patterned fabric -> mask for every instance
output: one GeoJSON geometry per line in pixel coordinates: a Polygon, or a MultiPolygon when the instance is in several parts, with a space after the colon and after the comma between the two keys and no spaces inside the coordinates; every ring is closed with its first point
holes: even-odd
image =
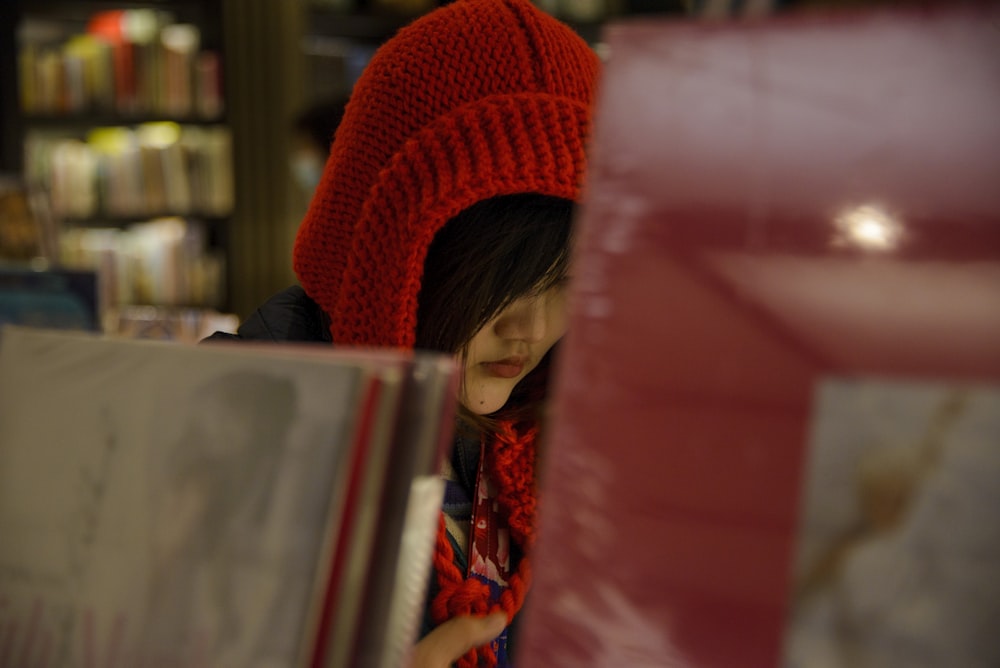
{"type": "MultiPolygon", "coordinates": [[[[497,513],[499,503],[496,497],[496,485],[488,483],[489,476],[485,463],[483,439],[458,438],[454,445],[451,459],[443,472],[446,488],[443,506],[449,542],[454,554],[453,560],[457,570],[482,582],[489,588],[489,607],[498,607],[503,590],[507,587],[511,565],[520,562],[520,550],[510,539],[510,531],[497,513]],[[490,571],[502,573],[501,578],[490,580],[490,571]],[[500,541],[506,546],[501,557],[500,541]],[[486,566],[488,561],[503,566],[486,566]]],[[[515,629],[512,624],[490,645],[497,658],[496,668],[505,668],[512,653],[515,629]]],[[[421,628],[421,637],[431,631],[435,625],[428,611],[421,628]]],[[[432,578],[428,599],[433,600],[440,589],[432,578]]]]}
{"type": "MultiPolygon", "coordinates": [[[[497,487],[485,467],[486,458],[481,451],[479,467],[472,506],[472,535],[469,543],[468,566],[467,575],[475,578],[488,587],[490,606],[499,605],[503,591],[508,588],[511,575],[510,531],[500,513],[497,487]]],[[[495,657],[497,668],[505,668],[508,664],[508,629],[505,628],[501,635],[490,643],[490,649],[495,657]]]]}
{"type": "Polygon", "coordinates": [[[529,557],[520,552],[530,550],[535,538],[534,516],[536,504],[534,482],[537,428],[532,426],[521,429],[502,421],[493,434],[484,435],[473,503],[473,526],[470,555],[480,566],[460,568],[464,558],[447,528],[449,524],[447,517],[442,519],[433,560],[436,576],[430,595],[430,614],[437,623],[458,615],[482,615],[497,611],[505,612],[510,623],[499,641],[471,650],[456,663],[461,668],[504,665],[510,655],[510,630],[523,603],[531,581],[531,565],[529,557]],[[479,527],[481,517],[486,523],[479,527]],[[501,556],[509,551],[510,557],[501,556]]]}
{"type": "Polygon", "coordinates": [[[577,200],[585,167],[584,149],[599,64],[594,51],[573,31],[525,0],[459,0],[419,18],[380,48],[356,84],[333,143],[324,174],[296,237],[293,265],[304,290],[331,316],[331,333],[336,344],[413,347],[418,295],[426,251],[435,233],[455,214],[477,202],[498,195],[532,192],[577,200]]]}
{"type": "Polygon", "coordinates": [[[479,439],[457,438],[454,445],[451,460],[444,470],[445,492],[442,510],[445,516],[447,531],[458,546],[456,557],[461,557],[463,562],[462,570],[465,571],[465,561],[472,523],[473,509],[473,500],[479,466],[481,445],[479,439]]]}

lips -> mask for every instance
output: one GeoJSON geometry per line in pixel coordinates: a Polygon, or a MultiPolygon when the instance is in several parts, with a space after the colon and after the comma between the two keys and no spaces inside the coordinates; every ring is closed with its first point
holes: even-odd
{"type": "Polygon", "coordinates": [[[483,365],[491,375],[502,378],[513,378],[518,376],[523,372],[525,365],[525,359],[517,357],[512,357],[490,362],[485,362],[483,365]]]}

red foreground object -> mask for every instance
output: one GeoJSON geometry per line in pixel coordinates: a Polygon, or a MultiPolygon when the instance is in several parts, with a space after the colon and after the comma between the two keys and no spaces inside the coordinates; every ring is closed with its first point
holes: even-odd
{"type": "MultiPolygon", "coordinates": [[[[605,33],[611,56],[603,76],[574,272],[570,331],[562,345],[543,477],[535,576],[518,644],[518,667],[617,666],[766,667],[798,665],[789,650],[798,557],[812,525],[804,500],[832,468],[809,468],[822,459],[824,393],[832,381],[859,388],[886,382],[893,397],[914,388],[996,388],[1000,373],[1000,13],[996,4],[902,12],[882,11],[833,16],[785,17],[739,24],[622,22],[605,33]]],[[[994,660],[976,646],[974,618],[942,641],[941,658],[994,660]]],[[[964,423],[987,411],[996,394],[973,389],[964,423]]],[[[950,597],[922,592],[930,620],[947,614],[950,597]]],[[[902,620],[864,630],[903,637],[923,622],[902,620]]],[[[830,652],[868,651],[860,632],[830,652]]],[[[977,428],[998,443],[997,422],[977,418],[977,428]]],[[[978,588],[995,591],[1000,575],[993,565],[978,588]]],[[[882,428],[882,435],[903,434],[911,418],[882,428]]],[[[979,538],[995,550],[997,529],[985,529],[979,538]]],[[[933,508],[927,499],[912,504],[916,514],[933,508]]],[[[815,507],[827,513],[839,505],[833,500],[815,507]]],[[[934,524],[961,526],[963,516],[934,524]]]]}

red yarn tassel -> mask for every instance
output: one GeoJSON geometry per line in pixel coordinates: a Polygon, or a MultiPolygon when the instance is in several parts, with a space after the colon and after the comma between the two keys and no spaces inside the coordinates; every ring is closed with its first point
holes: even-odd
{"type": "MultiPolygon", "coordinates": [[[[512,538],[525,552],[508,582],[508,588],[502,592],[499,602],[491,604],[489,600],[489,587],[475,578],[467,578],[454,563],[454,553],[448,535],[443,512],[440,520],[433,562],[440,590],[431,603],[431,616],[438,625],[458,615],[482,615],[502,610],[511,621],[522,606],[531,582],[531,568],[528,553],[535,540],[535,442],[537,430],[534,426],[520,433],[509,422],[501,425],[487,452],[487,467],[498,488],[498,500],[501,508],[505,511],[512,538]]],[[[495,667],[498,660],[490,645],[469,650],[458,662],[460,668],[495,667]]]]}

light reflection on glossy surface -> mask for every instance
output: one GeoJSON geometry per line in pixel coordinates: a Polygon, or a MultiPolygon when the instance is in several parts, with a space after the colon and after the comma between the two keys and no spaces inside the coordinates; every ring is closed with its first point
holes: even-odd
{"type": "MultiPolygon", "coordinates": [[[[941,13],[875,14],[838,22],[821,18],[737,26],[624,24],[604,32],[614,54],[603,75],[587,194],[580,221],[570,329],[562,345],[547,449],[534,588],[519,642],[523,667],[598,666],[594,658],[631,642],[611,625],[585,624],[554,604],[573,593],[578,615],[610,609],[597,592],[615,591],[629,611],[663,630],[680,658],[696,668],[781,666],[802,476],[816,387],[829,378],[883,378],[901,382],[996,383],[1000,377],[1000,56],[1000,8],[971,8],[942,3],[941,13]],[[597,475],[608,489],[599,547],[572,499],[597,475]],[[598,474],[572,467],[580,459],[605,462],[598,474]]],[[[631,666],[669,665],[664,657],[632,644],[631,666]]]]}
{"type": "Polygon", "coordinates": [[[865,251],[890,251],[896,249],[903,235],[904,229],[899,219],[892,216],[877,205],[863,205],[847,210],[835,218],[834,223],[836,231],[834,238],[834,245],[851,245],[865,251]]]}

